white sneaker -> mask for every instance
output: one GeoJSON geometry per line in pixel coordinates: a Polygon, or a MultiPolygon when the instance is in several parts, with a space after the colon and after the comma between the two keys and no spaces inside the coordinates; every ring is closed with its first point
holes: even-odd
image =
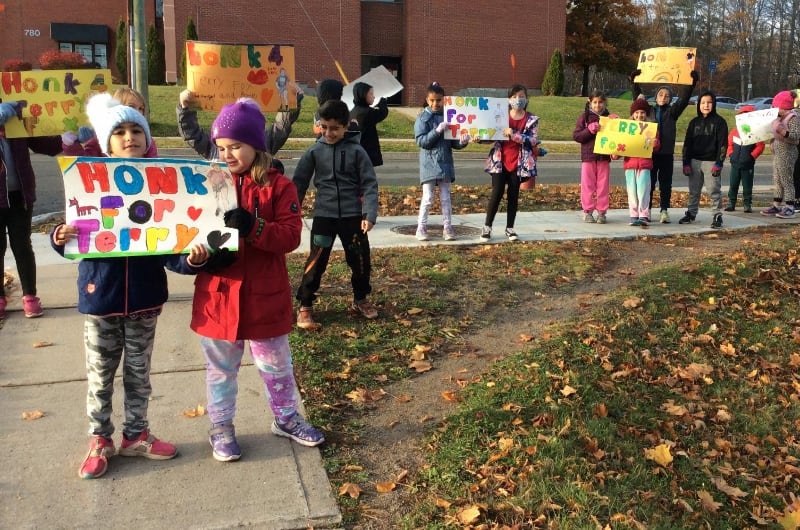
{"type": "Polygon", "coordinates": [[[596,221],[594,217],[593,216],[592,212],[584,212],[583,215],[583,222],[586,223],[595,223],[596,221]]]}
{"type": "Polygon", "coordinates": [[[518,241],[519,239],[518,235],[516,233],[513,228],[506,228],[505,230],[505,234],[509,240],[510,241],[518,241]]]}
{"type": "Polygon", "coordinates": [[[420,241],[428,241],[429,239],[428,232],[427,234],[427,229],[423,228],[418,228],[415,235],[416,239],[420,241]]]}

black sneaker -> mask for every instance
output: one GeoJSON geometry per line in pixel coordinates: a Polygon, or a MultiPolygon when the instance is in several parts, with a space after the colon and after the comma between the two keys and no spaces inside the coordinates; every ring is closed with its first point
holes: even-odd
{"type": "Polygon", "coordinates": [[[513,228],[506,228],[505,230],[505,234],[509,240],[510,241],[518,241],[519,237],[518,236],[513,228]]]}
{"type": "Polygon", "coordinates": [[[689,224],[695,221],[695,217],[691,215],[691,214],[687,212],[679,221],[679,224],[689,224]]]}
{"type": "Polygon", "coordinates": [[[749,205],[745,205],[743,211],[745,213],[752,213],[752,207],[749,205]]]}
{"type": "Polygon", "coordinates": [[[713,228],[717,229],[722,227],[723,221],[722,216],[723,218],[722,213],[715,213],[712,221],[711,228],[713,228]]]}
{"type": "Polygon", "coordinates": [[[731,212],[735,211],[735,207],[733,205],[729,205],[723,210],[726,212],[731,212]]]}

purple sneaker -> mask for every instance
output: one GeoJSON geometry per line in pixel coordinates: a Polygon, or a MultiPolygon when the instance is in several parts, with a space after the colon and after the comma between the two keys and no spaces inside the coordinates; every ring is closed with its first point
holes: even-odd
{"type": "Polygon", "coordinates": [[[299,444],[310,447],[316,446],[324,442],[324,435],[318,430],[303,419],[297,414],[288,422],[284,424],[280,424],[275,421],[272,424],[271,429],[272,433],[278,436],[290,438],[299,444]]]}
{"type": "Polygon", "coordinates": [[[221,462],[225,462],[238,460],[241,456],[241,451],[235,436],[235,429],[233,425],[223,425],[209,430],[209,440],[213,450],[213,455],[214,459],[221,462]]]}

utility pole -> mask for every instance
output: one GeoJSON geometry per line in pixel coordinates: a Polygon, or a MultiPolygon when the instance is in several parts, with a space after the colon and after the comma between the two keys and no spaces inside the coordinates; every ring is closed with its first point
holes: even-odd
{"type": "Polygon", "coordinates": [[[142,94],[146,104],[147,113],[149,114],[148,67],[147,61],[146,36],[145,4],[144,0],[129,0],[130,4],[129,16],[133,15],[133,22],[129,20],[129,24],[131,28],[131,48],[133,53],[130,55],[131,69],[131,87],[135,89],[142,94]]]}

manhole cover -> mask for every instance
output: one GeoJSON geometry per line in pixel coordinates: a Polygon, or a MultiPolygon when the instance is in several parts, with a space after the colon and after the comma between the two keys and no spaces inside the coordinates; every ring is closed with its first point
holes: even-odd
{"type": "MultiPolygon", "coordinates": [[[[476,237],[480,235],[481,231],[477,228],[470,227],[459,225],[454,225],[453,227],[456,237],[476,237]]],[[[396,226],[391,229],[394,232],[402,235],[415,236],[417,227],[415,223],[414,225],[408,225],[396,226]]],[[[427,228],[428,234],[431,239],[442,239],[443,227],[441,224],[428,224],[427,228]]]]}

